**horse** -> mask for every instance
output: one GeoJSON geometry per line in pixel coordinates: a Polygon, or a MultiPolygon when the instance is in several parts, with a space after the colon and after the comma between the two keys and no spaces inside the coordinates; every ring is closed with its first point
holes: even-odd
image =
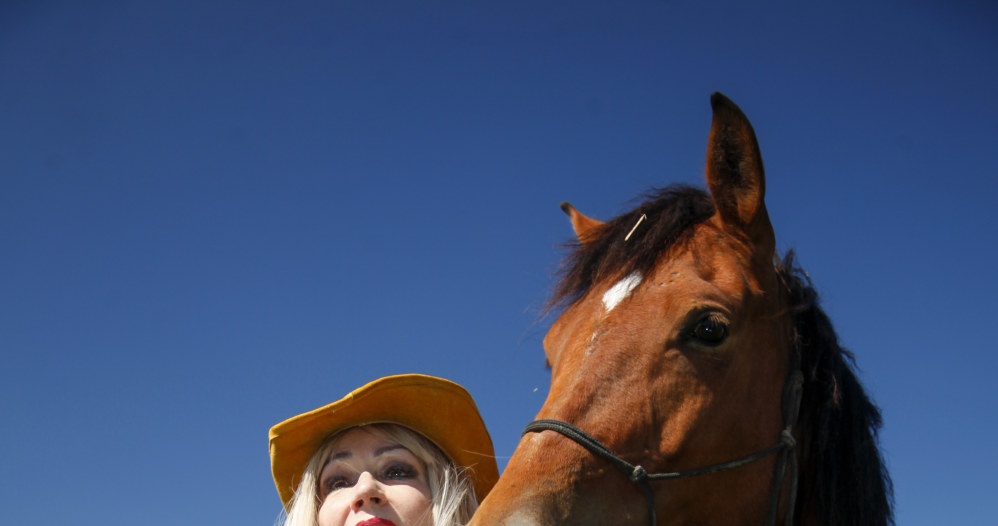
{"type": "Polygon", "coordinates": [[[893,525],[892,484],[877,444],[882,415],[858,381],[853,354],[841,347],[809,277],[797,265],[792,251],[778,258],[774,233],[764,201],[765,187],[763,164],[755,132],[739,106],[717,92],[711,98],[713,117],[707,147],[706,179],[709,192],[677,184],[651,192],[637,208],[605,223],[586,216],[567,203],[562,204],[576,234],[548,307],[559,314],[542,341],[551,377],[550,391],[534,422],[528,425],[500,479],[477,512],[469,526],[650,524],[665,525],[893,525]]]}

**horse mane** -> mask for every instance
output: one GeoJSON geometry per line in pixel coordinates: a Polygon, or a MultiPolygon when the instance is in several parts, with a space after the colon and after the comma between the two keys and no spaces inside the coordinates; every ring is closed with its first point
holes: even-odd
{"type": "MultiPolygon", "coordinates": [[[[805,378],[798,425],[800,464],[800,482],[795,524],[814,521],[827,526],[866,525],[883,526],[894,524],[892,511],[893,493],[892,482],[881,457],[878,445],[878,431],[882,424],[881,413],[865,392],[855,372],[853,353],[840,346],[831,321],[820,307],[818,295],[809,278],[796,264],[792,250],[775,267],[787,288],[795,323],[795,338],[801,354],[801,368],[805,378]]],[[[563,262],[559,281],[548,304],[549,310],[568,307],[602,280],[638,272],[647,275],[667,250],[692,238],[693,226],[709,219],[715,213],[712,199],[702,190],[684,185],[675,185],[644,193],[645,201],[632,210],[603,224],[584,242],[577,241],[566,244],[570,252],[563,262]],[[630,238],[625,240],[643,214],[647,216],[630,238]]]]}
{"type": "Polygon", "coordinates": [[[673,185],[662,189],[654,189],[641,196],[646,200],[632,210],[602,224],[586,242],[576,241],[564,244],[570,251],[562,265],[559,282],[547,305],[549,310],[566,307],[579,299],[596,283],[615,276],[623,276],[635,271],[645,275],[655,266],[660,255],[674,244],[681,243],[690,238],[693,226],[709,219],[714,214],[714,207],[709,195],[702,190],[684,185],[673,185]],[[647,216],[629,238],[625,240],[643,215],[647,216]]]}
{"type": "Polygon", "coordinates": [[[796,265],[792,250],[776,267],[789,292],[795,323],[795,334],[801,357],[801,367],[805,380],[798,423],[801,472],[797,524],[807,517],[817,517],[819,523],[832,526],[845,525],[864,525],[885,526],[893,523],[893,485],[878,448],[878,431],[882,424],[881,412],[865,392],[856,374],[853,354],[841,346],[830,319],[820,306],[818,295],[806,273],[796,265]]]}

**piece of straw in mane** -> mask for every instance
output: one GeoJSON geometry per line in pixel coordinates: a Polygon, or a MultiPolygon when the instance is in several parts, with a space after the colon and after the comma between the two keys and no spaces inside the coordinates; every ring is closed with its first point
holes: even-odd
{"type": "Polygon", "coordinates": [[[715,210],[709,195],[701,189],[683,185],[675,185],[653,190],[643,196],[646,200],[631,211],[604,223],[586,243],[576,240],[565,245],[572,250],[564,261],[560,273],[560,279],[548,304],[549,310],[566,307],[580,298],[597,282],[613,277],[627,275],[635,271],[645,275],[655,266],[659,256],[670,247],[687,239],[693,226],[710,218],[715,210]],[[635,229],[638,221],[643,215],[647,218],[635,229]]]}

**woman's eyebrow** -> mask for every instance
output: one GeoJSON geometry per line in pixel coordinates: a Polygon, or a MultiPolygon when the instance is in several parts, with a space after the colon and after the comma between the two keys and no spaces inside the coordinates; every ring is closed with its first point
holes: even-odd
{"type": "Polygon", "coordinates": [[[398,444],[393,444],[395,445],[386,446],[376,449],[373,456],[379,456],[392,451],[401,449],[408,451],[402,446],[398,444]]]}
{"type": "Polygon", "coordinates": [[[353,455],[352,451],[346,450],[348,451],[343,451],[336,453],[331,456],[327,462],[327,464],[332,461],[336,460],[340,460],[352,457],[353,455]]]}
{"type": "MultiPolygon", "coordinates": [[[[395,444],[382,447],[375,450],[373,456],[377,457],[396,450],[402,450],[409,451],[401,445],[395,444]]],[[[346,450],[335,453],[329,457],[327,463],[346,459],[354,457],[353,452],[349,450],[346,450]]]]}

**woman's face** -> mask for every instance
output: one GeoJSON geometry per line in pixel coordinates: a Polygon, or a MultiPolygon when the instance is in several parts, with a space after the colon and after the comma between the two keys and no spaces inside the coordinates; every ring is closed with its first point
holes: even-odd
{"type": "Polygon", "coordinates": [[[383,435],[358,427],[343,434],[319,475],[319,495],[321,504],[318,513],[318,526],[428,526],[432,524],[431,509],[431,497],[425,465],[412,453],[383,435]]]}

